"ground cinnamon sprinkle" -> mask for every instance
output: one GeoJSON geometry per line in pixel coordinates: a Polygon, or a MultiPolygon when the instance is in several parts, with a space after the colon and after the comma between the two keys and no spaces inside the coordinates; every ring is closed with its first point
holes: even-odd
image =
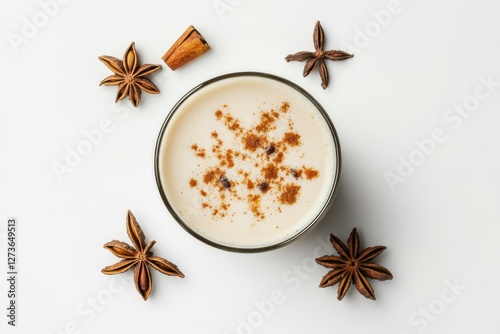
{"type": "Polygon", "coordinates": [[[305,174],[307,179],[310,180],[319,176],[319,172],[318,171],[311,168],[305,168],[304,171],[305,174]]]}
{"type": "Polygon", "coordinates": [[[291,146],[297,146],[301,144],[300,139],[300,135],[296,133],[290,132],[288,132],[284,134],[283,142],[291,146]]]}
{"type": "Polygon", "coordinates": [[[274,160],[274,161],[276,164],[280,164],[283,160],[284,155],[283,154],[282,152],[279,152],[276,156],[274,160]]]}
{"type": "MultiPolygon", "coordinates": [[[[215,164],[201,172],[197,181],[195,177],[189,180],[190,188],[196,188],[202,196],[212,201],[202,203],[202,209],[209,208],[213,217],[220,218],[230,214],[230,206],[232,202],[239,201],[244,202],[257,221],[264,219],[266,211],[262,209],[273,203],[277,204],[277,213],[282,211],[281,205],[292,205],[297,202],[303,182],[310,180],[319,176],[319,172],[313,168],[305,167],[298,169],[288,166],[284,163],[289,148],[302,145],[300,134],[294,131],[294,124],[292,119],[288,117],[283,120],[283,114],[291,111],[289,102],[284,102],[275,109],[263,110],[253,114],[259,118],[259,122],[248,128],[244,127],[239,119],[232,116],[226,104],[223,110],[219,109],[215,111],[214,115],[233,136],[233,140],[229,139],[230,147],[225,147],[224,142],[220,139],[220,134],[214,130],[209,134],[213,143],[209,154],[197,144],[193,144],[191,148],[196,156],[203,159],[215,158],[215,164]],[[282,138],[275,138],[278,124],[286,126],[282,138]],[[248,160],[255,169],[246,171],[238,165],[243,162],[248,165],[248,160]],[[213,192],[217,192],[221,196],[213,196],[213,192]],[[238,170],[231,173],[230,168],[238,170]]],[[[228,138],[224,132],[224,139],[228,138]]]]}
{"type": "Polygon", "coordinates": [[[216,170],[209,170],[204,174],[203,178],[203,182],[206,184],[212,183],[214,181],[219,179],[221,174],[219,170],[218,169],[216,170]]]}
{"type": "Polygon", "coordinates": [[[260,124],[258,124],[254,129],[258,132],[267,132],[275,128],[274,124],[277,119],[277,118],[273,112],[273,114],[266,112],[265,112],[261,114],[261,119],[260,124]]]}
{"type": "Polygon", "coordinates": [[[278,168],[273,164],[268,164],[267,166],[262,168],[261,171],[263,175],[266,180],[273,180],[278,178],[278,168]]]}
{"type": "Polygon", "coordinates": [[[192,146],[191,144],[191,149],[194,151],[196,156],[203,158],[206,156],[206,153],[204,148],[199,148],[197,144],[193,144],[192,146]]]}
{"type": "Polygon", "coordinates": [[[301,187],[297,185],[291,184],[287,184],[284,188],[284,189],[279,198],[279,201],[283,204],[291,205],[295,203],[299,194],[301,187]]]}
{"type": "Polygon", "coordinates": [[[198,182],[194,179],[191,179],[189,183],[191,187],[196,187],[198,182]]]}
{"type": "Polygon", "coordinates": [[[290,106],[288,102],[283,102],[280,108],[280,111],[284,113],[288,112],[288,110],[290,106]]]}
{"type": "Polygon", "coordinates": [[[233,155],[233,151],[230,149],[226,151],[226,156],[225,156],[228,167],[228,168],[232,168],[234,165],[233,155]]]}
{"type": "Polygon", "coordinates": [[[243,136],[244,149],[254,152],[259,148],[260,148],[263,143],[263,137],[257,135],[253,133],[248,133],[244,138],[243,136]]]}
{"type": "Polygon", "coordinates": [[[229,130],[234,131],[239,130],[240,128],[239,120],[235,119],[230,115],[226,115],[225,118],[225,124],[229,130]]]}
{"type": "Polygon", "coordinates": [[[249,194],[248,196],[248,200],[250,207],[251,210],[255,217],[257,217],[263,219],[265,218],[265,216],[260,210],[261,195],[255,195],[249,194]]]}

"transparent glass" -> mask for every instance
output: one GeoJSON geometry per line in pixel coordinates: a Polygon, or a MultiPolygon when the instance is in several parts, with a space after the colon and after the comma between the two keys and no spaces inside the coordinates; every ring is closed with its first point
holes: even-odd
{"type": "MultiPolygon", "coordinates": [[[[162,199],[168,210],[175,220],[188,232],[196,238],[207,244],[227,251],[251,253],[252,252],[261,252],[276,249],[287,245],[296,240],[312,229],[322,220],[331,207],[337,191],[342,166],[340,145],[337,133],[333,124],[325,110],[310,94],[300,87],[292,82],[280,77],[266,73],[254,72],[237,72],[216,77],[200,84],[188,92],[175,104],[162,125],[156,144],[154,161],[156,182],[162,199]],[[166,185],[162,179],[160,168],[160,161],[162,157],[162,146],[165,134],[171,125],[171,119],[183,104],[191,98],[194,94],[215,83],[232,78],[237,78],[239,77],[258,77],[276,81],[291,88],[311,102],[324,120],[333,139],[333,145],[332,149],[336,160],[332,178],[327,180],[330,184],[330,189],[325,202],[312,219],[299,230],[283,239],[271,244],[248,247],[246,246],[242,247],[225,244],[211,239],[194,230],[190,225],[181,218],[172,202],[167,196],[166,185]]],[[[172,157],[173,162],[176,157],[172,157]]]]}

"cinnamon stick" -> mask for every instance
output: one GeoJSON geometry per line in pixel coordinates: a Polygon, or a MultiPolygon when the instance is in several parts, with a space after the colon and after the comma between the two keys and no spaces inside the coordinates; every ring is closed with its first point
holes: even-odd
{"type": "Polygon", "coordinates": [[[177,40],[163,56],[162,59],[171,70],[175,70],[185,65],[210,50],[210,46],[201,34],[191,25],[177,40]]]}

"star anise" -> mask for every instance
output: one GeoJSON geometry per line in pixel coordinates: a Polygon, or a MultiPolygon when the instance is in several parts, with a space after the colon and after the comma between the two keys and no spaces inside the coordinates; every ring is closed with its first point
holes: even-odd
{"type": "Polygon", "coordinates": [[[151,94],[158,94],[160,91],[155,84],[145,77],[160,69],[162,65],[145,64],[139,67],[138,64],[138,56],[135,48],[135,44],[133,41],[125,52],[122,60],[109,56],[100,56],[99,58],[109,69],[116,74],[109,76],[100,82],[100,85],[118,85],[118,89],[115,102],[119,102],[128,96],[131,103],[136,107],[138,106],[141,100],[141,90],[151,94]]]}
{"type": "Polygon", "coordinates": [[[292,61],[307,61],[304,68],[303,75],[305,77],[311,73],[319,64],[319,70],[323,89],[327,88],[329,79],[328,76],[328,71],[324,59],[336,61],[344,60],[353,57],[353,55],[339,50],[331,50],[325,51],[323,50],[324,36],[323,30],[319,21],[317,21],[313,35],[313,39],[315,50],[315,52],[302,51],[286,56],[285,59],[287,62],[292,61]]]}
{"type": "Polygon", "coordinates": [[[384,267],[369,261],[373,259],[384,251],[387,247],[383,246],[368,247],[359,253],[359,236],[355,227],[347,240],[348,248],[338,238],[331,234],[330,241],[340,256],[324,256],[316,259],[317,263],[332,270],[325,275],[320,283],[320,287],[325,287],[332,286],[339,282],[337,300],[342,300],[349,288],[352,281],[359,292],[367,298],[375,300],[375,296],[373,288],[367,280],[366,277],[379,280],[391,280],[393,277],[390,271],[384,267]]]}
{"type": "Polygon", "coordinates": [[[114,240],[105,244],[104,247],[109,250],[116,256],[123,259],[119,262],[110,266],[105,267],[102,271],[103,274],[111,275],[123,273],[134,267],[134,280],[137,291],[140,293],[144,300],[147,300],[152,290],[152,277],[149,266],[150,266],[164,274],[172,276],[184,277],[184,274],[173,264],[164,258],[153,256],[151,249],[155,243],[154,240],[146,244],[144,234],[131,211],[128,211],[126,223],[128,235],[132,242],[135,248],[124,242],[114,240]]]}

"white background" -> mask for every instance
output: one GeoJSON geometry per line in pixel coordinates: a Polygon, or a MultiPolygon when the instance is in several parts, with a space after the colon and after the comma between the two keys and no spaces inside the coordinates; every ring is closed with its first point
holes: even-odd
{"type": "Polygon", "coordinates": [[[500,25],[497,0],[456,1],[448,0],[277,1],[249,0],[169,1],[95,1],[2,1],[0,8],[0,221],[1,269],[6,267],[6,221],[11,216],[18,218],[18,327],[6,326],[7,280],[0,280],[1,333],[215,333],[219,334],[250,333],[495,333],[499,328],[500,169],[500,25]],[[330,114],[341,139],[343,159],[341,186],[332,210],[321,224],[302,239],[280,250],[259,254],[235,254],[215,249],[194,239],[173,220],[161,200],[155,183],[153,157],[157,135],[169,110],[182,95],[200,82],[221,74],[247,70],[267,72],[292,80],[310,92],[330,114]],[[313,263],[314,256],[335,253],[325,245],[330,232],[346,240],[352,228],[357,226],[363,247],[383,244],[389,248],[375,260],[393,272],[393,281],[372,281],[377,301],[366,300],[352,287],[342,302],[336,300],[336,287],[321,289],[317,286],[327,269],[313,263]],[[112,239],[127,241],[125,218],[128,208],[134,212],[148,239],[156,239],[155,254],[171,260],[187,275],[184,279],[154,273],[154,291],[146,303],[135,290],[132,271],[115,277],[101,274],[100,269],[118,260],[101,246],[112,239]],[[163,69],[150,77],[162,91],[160,95],[145,94],[137,110],[126,100],[114,105],[116,87],[99,87],[98,82],[111,73],[96,57],[104,54],[120,58],[131,42],[135,40],[141,63],[163,64],[163,69]],[[301,63],[284,61],[285,55],[301,50],[313,50],[312,33],[316,20],[320,20],[325,31],[325,49],[344,49],[356,55],[345,62],[328,62],[331,84],[323,91],[317,71],[303,79],[301,63]],[[173,73],[160,58],[191,23],[211,43],[212,51],[173,73]],[[53,167],[55,163],[66,164],[67,153],[86,140],[85,133],[98,128],[102,121],[110,123],[111,129],[71,171],[58,176],[53,167]],[[440,133],[437,143],[429,144],[433,133],[440,133]],[[419,166],[404,166],[403,159],[419,166]],[[462,108],[464,117],[453,111],[462,108]],[[385,177],[392,175],[392,187],[385,177]]]}

